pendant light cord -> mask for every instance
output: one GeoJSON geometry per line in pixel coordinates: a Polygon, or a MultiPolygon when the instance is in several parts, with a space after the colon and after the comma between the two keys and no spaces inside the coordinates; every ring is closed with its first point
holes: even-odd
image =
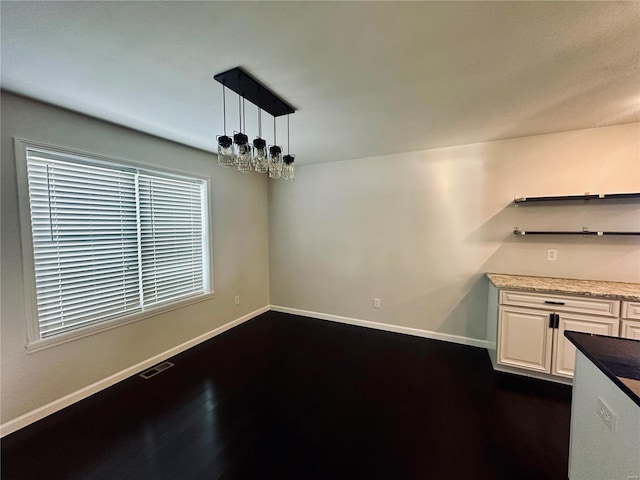
{"type": "MultiPolygon", "coordinates": [[[[274,114],[273,118],[274,122],[274,146],[277,146],[276,133],[276,117],[274,114]]],[[[275,98],[274,100],[274,107],[275,105],[275,98]]]]}
{"type": "Polygon", "coordinates": [[[289,114],[287,114],[287,154],[290,154],[290,149],[289,132],[290,131],[289,124],[289,114]]]}
{"type": "Polygon", "coordinates": [[[246,124],[245,105],[245,99],[243,95],[242,100],[242,131],[243,133],[246,132],[246,124]]]}
{"type": "Polygon", "coordinates": [[[226,136],[226,100],[225,89],[225,85],[223,82],[223,124],[224,136],[226,136]]]}

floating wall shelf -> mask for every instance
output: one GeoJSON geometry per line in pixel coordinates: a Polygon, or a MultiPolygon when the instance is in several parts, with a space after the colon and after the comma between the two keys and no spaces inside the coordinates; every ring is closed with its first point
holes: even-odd
{"type": "MultiPolygon", "coordinates": [[[[627,193],[597,194],[586,193],[582,195],[549,196],[531,197],[523,197],[515,196],[514,203],[516,207],[521,204],[534,203],[574,201],[592,201],[599,202],[609,200],[625,200],[640,201],[640,193],[636,192],[631,192],[627,193]]],[[[585,237],[590,236],[640,236],[640,232],[632,231],[592,231],[584,226],[582,231],[534,231],[522,230],[514,226],[514,234],[517,236],[534,235],[565,235],[581,236],[585,237]]]]}
{"type": "Polygon", "coordinates": [[[591,200],[605,200],[628,199],[640,199],[640,193],[632,192],[630,193],[596,194],[585,193],[584,195],[545,196],[535,197],[522,197],[516,196],[514,200],[516,206],[519,204],[541,202],[557,202],[568,201],[591,200]]]}
{"type": "Polygon", "coordinates": [[[516,227],[515,226],[514,231],[515,236],[536,235],[569,235],[592,236],[640,236],[640,232],[635,232],[627,231],[629,232],[615,231],[592,231],[588,230],[578,231],[529,231],[521,230],[516,227]]]}

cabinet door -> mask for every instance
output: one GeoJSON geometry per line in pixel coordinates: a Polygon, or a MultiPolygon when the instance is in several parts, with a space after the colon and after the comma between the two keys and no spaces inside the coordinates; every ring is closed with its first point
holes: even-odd
{"type": "Polygon", "coordinates": [[[575,367],[575,347],[571,343],[564,335],[565,330],[571,331],[610,336],[618,336],[619,324],[619,319],[615,318],[600,317],[585,315],[569,314],[561,313],[558,327],[555,332],[553,355],[553,363],[552,374],[572,378],[575,367]]]}
{"type": "Polygon", "coordinates": [[[640,340],[640,321],[622,320],[621,331],[620,336],[623,338],[633,339],[640,340]]]}
{"type": "Polygon", "coordinates": [[[549,327],[549,312],[509,307],[500,307],[498,331],[497,362],[501,364],[546,373],[550,373],[553,333],[553,329],[549,327]]]}

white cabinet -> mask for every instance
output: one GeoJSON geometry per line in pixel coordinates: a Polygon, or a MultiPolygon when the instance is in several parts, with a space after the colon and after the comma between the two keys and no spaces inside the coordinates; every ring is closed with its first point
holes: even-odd
{"type": "Polygon", "coordinates": [[[553,352],[552,367],[551,374],[572,378],[575,368],[575,348],[571,342],[564,336],[564,331],[571,331],[610,336],[618,336],[619,319],[608,317],[597,317],[589,315],[579,315],[575,314],[559,313],[559,320],[558,325],[554,332],[554,336],[555,347],[553,352]]]}
{"type": "Polygon", "coordinates": [[[627,338],[640,340],[640,302],[636,302],[622,301],[622,316],[620,337],[627,338]]]}
{"type": "Polygon", "coordinates": [[[499,364],[546,373],[550,372],[552,353],[553,329],[549,328],[549,315],[544,312],[512,307],[500,307],[498,342],[497,351],[499,364]]]}
{"type": "Polygon", "coordinates": [[[564,330],[612,336],[618,336],[620,323],[620,302],[616,300],[541,294],[528,292],[502,290],[493,297],[499,299],[495,358],[497,366],[509,367],[505,370],[516,373],[520,370],[559,377],[572,378],[575,365],[575,348],[564,336],[564,330]]]}

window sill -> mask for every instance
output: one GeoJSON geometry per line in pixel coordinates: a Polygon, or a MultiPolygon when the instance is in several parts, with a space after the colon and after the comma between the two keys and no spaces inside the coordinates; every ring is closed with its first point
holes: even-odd
{"type": "Polygon", "coordinates": [[[33,353],[76,340],[128,324],[159,315],[194,304],[209,300],[215,297],[215,293],[212,292],[187,298],[174,303],[168,304],[141,312],[73,331],[53,337],[31,342],[26,345],[26,350],[28,354],[33,353]]]}

